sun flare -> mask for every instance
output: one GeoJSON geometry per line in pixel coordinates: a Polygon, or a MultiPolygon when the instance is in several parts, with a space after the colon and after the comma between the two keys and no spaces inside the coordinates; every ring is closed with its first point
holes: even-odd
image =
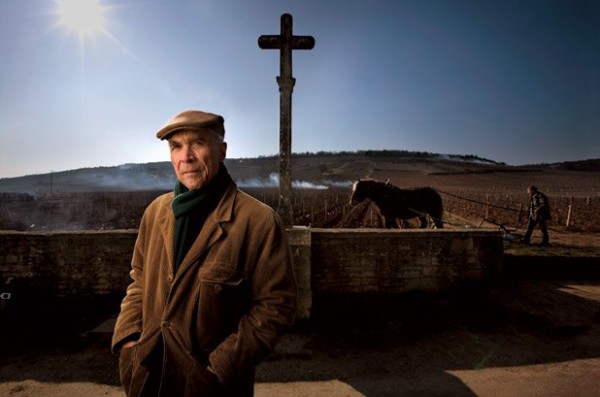
{"type": "Polygon", "coordinates": [[[69,32],[75,33],[78,37],[81,42],[86,38],[92,38],[99,33],[107,34],[106,27],[106,7],[101,4],[101,0],[54,0],[56,4],[56,14],[59,19],[58,24],[63,27],[69,32]]]}

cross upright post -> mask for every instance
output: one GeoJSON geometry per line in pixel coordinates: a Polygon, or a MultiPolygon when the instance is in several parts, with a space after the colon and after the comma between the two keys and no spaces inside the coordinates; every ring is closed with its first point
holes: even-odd
{"type": "Polygon", "coordinates": [[[311,50],[315,44],[315,39],[311,36],[292,36],[292,16],[286,13],[281,16],[281,30],[280,35],[261,35],[258,40],[258,44],[261,49],[280,49],[280,74],[277,78],[280,94],[280,146],[279,169],[279,211],[286,226],[289,227],[293,226],[293,210],[291,202],[291,100],[295,79],[292,74],[292,50],[297,49],[311,50]]]}

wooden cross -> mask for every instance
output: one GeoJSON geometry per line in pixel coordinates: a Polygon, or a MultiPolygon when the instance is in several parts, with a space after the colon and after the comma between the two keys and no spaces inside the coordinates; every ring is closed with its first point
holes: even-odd
{"type": "Polygon", "coordinates": [[[280,94],[280,148],[279,207],[279,211],[286,226],[293,227],[293,211],[291,203],[291,98],[295,80],[292,75],[292,50],[298,49],[311,50],[315,44],[315,39],[311,36],[292,36],[292,16],[284,13],[281,17],[281,35],[261,35],[258,40],[258,44],[261,49],[280,49],[280,74],[277,78],[280,94]]]}

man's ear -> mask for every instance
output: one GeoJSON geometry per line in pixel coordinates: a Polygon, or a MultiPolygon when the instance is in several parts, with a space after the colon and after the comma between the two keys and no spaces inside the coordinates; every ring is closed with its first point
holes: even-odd
{"type": "Polygon", "coordinates": [[[227,148],[227,144],[226,142],[222,142],[220,145],[220,158],[219,158],[221,162],[225,160],[227,148]]]}

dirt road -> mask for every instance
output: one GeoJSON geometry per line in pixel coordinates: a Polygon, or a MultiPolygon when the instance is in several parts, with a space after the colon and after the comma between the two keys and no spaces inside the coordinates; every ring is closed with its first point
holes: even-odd
{"type": "MultiPolygon", "coordinates": [[[[258,368],[256,396],[442,396],[598,396],[597,381],[600,377],[600,281],[551,281],[512,280],[483,290],[455,291],[442,294],[407,294],[396,296],[315,296],[315,308],[311,322],[300,324],[282,340],[275,353],[258,368]]],[[[67,306],[45,308],[45,313],[14,314],[2,317],[2,333],[0,341],[0,397],[55,397],[124,396],[118,385],[116,359],[108,351],[110,333],[91,331],[111,313],[99,307],[91,314],[87,306],[81,307],[70,302],[67,306]]]]}

